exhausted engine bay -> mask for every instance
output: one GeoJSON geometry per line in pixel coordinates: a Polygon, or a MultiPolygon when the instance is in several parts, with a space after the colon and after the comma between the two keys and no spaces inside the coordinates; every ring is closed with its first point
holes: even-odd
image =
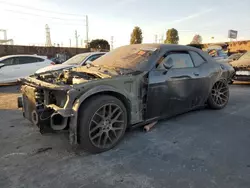
{"type": "Polygon", "coordinates": [[[48,83],[60,85],[71,85],[83,83],[88,81],[91,80],[100,78],[100,77],[96,75],[91,73],[75,71],[71,70],[63,70],[65,71],[61,71],[47,72],[35,75],[35,78],[39,80],[44,81],[48,83]]]}

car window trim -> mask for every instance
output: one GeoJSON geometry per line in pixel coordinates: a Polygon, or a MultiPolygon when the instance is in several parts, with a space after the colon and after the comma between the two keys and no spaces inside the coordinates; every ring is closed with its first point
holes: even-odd
{"type": "Polygon", "coordinates": [[[29,63],[25,63],[25,64],[29,64],[38,63],[40,62],[36,61],[37,59],[37,57],[29,56],[24,56],[28,59],[33,59],[35,60],[29,63]]]}
{"type": "Polygon", "coordinates": [[[205,63],[207,63],[207,61],[201,54],[194,50],[188,50],[188,52],[193,62],[194,66],[195,67],[199,67],[205,63]],[[204,63],[203,63],[198,66],[196,66],[194,62],[195,62],[190,52],[192,52],[190,51],[197,53],[199,56],[200,54],[200,56],[204,61],[204,63]]]}
{"type": "MultiPolygon", "coordinates": [[[[81,62],[81,66],[86,65],[86,63],[90,58],[94,56],[98,56],[98,58],[102,55],[104,54],[93,54],[89,56],[85,59],[87,60],[83,60],[85,61],[81,62]]],[[[95,58],[95,60],[96,60],[96,59],[95,58]]]]}
{"type": "MultiPolygon", "coordinates": [[[[1,60],[3,61],[7,60],[12,59],[12,63],[13,63],[15,57],[11,57],[1,60]]],[[[5,64],[4,63],[5,67],[10,66],[15,66],[20,64],[12,64],[7,65],[5,64]]]]}
{"type": "Polygon", "coordinates": [[[189,55],[191,59],[193,66],[194,67],[189,67],[175,68],[170,68],[173,69],[188,69],[195,68],[195,65],[193,60],[188,50],[173,50],[169,51],[163,55],[166,55],[166,58],[169,54],[174,52],[175,53],[185,53],[189,55]]]}
{"type": "Polygon", "coordinates": [[[87,64],[86,63],[91,56],[92,58],[92,55],[87,56],[85,59],[83,59],[79,66],[83,66],[87,64]]]}
{"type": "Polygon", "coordinates": [[[34,58],[37,60],[35,63],[40,63],[45,61],[46,60],[40,57],[31,57],[34,58]]]}

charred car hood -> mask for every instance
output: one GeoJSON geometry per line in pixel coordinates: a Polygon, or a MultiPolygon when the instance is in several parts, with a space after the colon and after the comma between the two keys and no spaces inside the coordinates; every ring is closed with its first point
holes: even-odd
{"type": "Polygon", "coordinates": [[[70,86],[85,83],[91,81],[97,81],[101,79],[106,79],[119,76],[130,74],[136,71],[129,72],[126,70],[121,71],[120,69],[116,69],[108,67],[83,66],[85,67],[80,67],[69,69],[71,70],[55,71],[50,71],[37,74],[37,73],[27,78],[21,80],[23,83],[37,85],[47,87],[47,86],[52,87],[51,84],[57,86],[55,87],[62,86],[66,86],[66,85],[70,86]]]}
{"type": "Polygon", "coordinates": [[[85,66],[80,67],[74,68],[70,70],[71,72],[80,73],[86,73],[94,75],[99,77],[100,78],[109,78],[120,75],[122,73],[117,70],[109,68],[103,67],[96,67],[90,66],[92,67],[85,66]]]}

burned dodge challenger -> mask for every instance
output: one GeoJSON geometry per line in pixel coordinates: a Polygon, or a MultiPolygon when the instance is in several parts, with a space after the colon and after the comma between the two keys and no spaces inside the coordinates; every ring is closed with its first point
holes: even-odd
{"type": "Polygon", "coordinates": [[[188,46],[155,44],[136,44],[118,48],[101,57],[92,63],[86,66],[63,71],[54,71],[37,74],[32,75],[22,80],[22,95],[19,99],[19,107],[22,107],[23,112],[23,116],[39,127],[41,133],[54,132],[64,130],[69,132],[69,139],[72,144],[77,144],[87,151],[94,153],[102,152],[112,148],[121,140],[127,128],[137,126],[146,125],[161,119],[184,113],[201,107],[205,105],[213,109],[221,109],[227,105],[229,98],[229,93],[228,82],[234,74],[234,70],[230,65],[216,62],[207,54],[203,52],[199,49],[188,46]]]}

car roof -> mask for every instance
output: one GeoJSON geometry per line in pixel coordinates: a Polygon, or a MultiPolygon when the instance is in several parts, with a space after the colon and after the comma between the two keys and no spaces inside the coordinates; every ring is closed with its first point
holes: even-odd
{"type": "Polygon", "coordinates": [[[87,56],[99,54],[106,54],[108,52],[88,52],[84,53],[76,54],[77,55],[81,55],[79,54],[83,55],[87,55],[87,56]]]}
{"type": "Polygon", "coordinates": [[[0,57],[0,61],[1,60],[14,57],[38,57],[43,59],[47,59],[43,56],[36,55],[24,54],[21,54],[17,55],[9,55],[0,57]]]}
{"type": "Polygon", "coordinates": [[[173,44],[166,44],[150,43],[145,43],[143,44],[136,44],[128,45],[126,46],[131,46],[131,49],[134,45],[135,46],[139,47],[138,46],[142,49],[155,49],[153,48],[159,49],[163,51],[172,50],[189,50],[198,51],[202,51],[201,49],[194,47],[185,45],[173,44]]]}

